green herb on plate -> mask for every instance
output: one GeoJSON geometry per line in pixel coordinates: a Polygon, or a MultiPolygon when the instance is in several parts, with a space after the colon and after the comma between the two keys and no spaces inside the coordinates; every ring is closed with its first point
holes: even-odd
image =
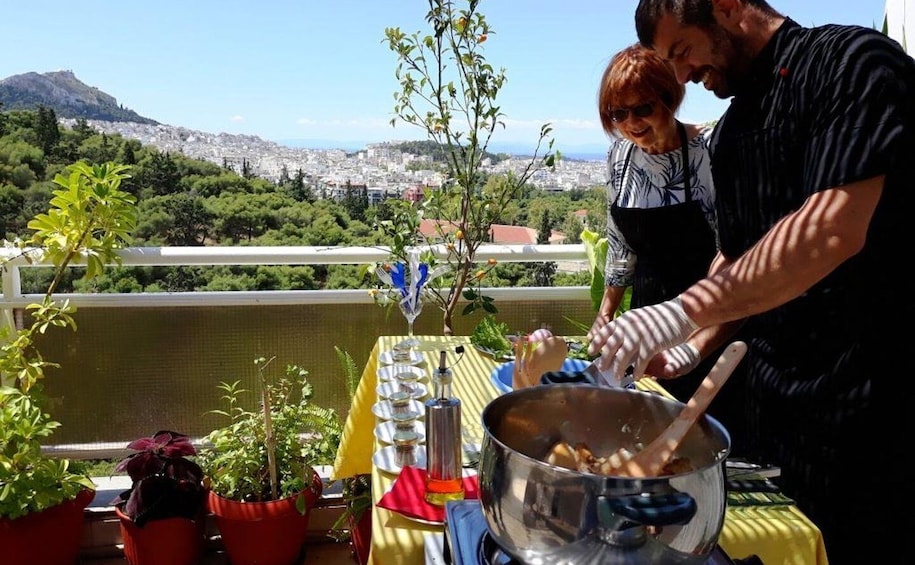
{"type": "Polygon", "coordinates": [[[491,355],[496,359],[511,358],[513,354],[512,344],[507,337],[509,333],[509,327],[505,323],[497,322],[493,315],[485,315],[476,326],[470,337],[471,344],[479,350],[491,355]]]}

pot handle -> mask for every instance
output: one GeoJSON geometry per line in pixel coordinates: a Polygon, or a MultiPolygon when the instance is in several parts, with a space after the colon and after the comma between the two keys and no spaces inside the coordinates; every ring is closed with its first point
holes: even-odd
{"type": "Polygon", "coordinates": [[[608,529],[615,529],[619,527],[620,517],[645,525],[659,526],[687,524],[697,512],[697,505],[694,499],[689,494],[681,492],[672,493],[651,495],[601,496],[597,499],[598,518],[602,526],[608,529]]]}

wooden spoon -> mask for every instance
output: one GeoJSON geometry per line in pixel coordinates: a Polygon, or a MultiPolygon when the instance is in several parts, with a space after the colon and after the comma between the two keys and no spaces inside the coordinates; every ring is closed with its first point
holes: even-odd
{"type": "Polygon", "coordinates": [[[747,344],[736,340],[727,347],[681,412],[665,430],[647,446],[632,456],[623,449],[616,451],[624,460],[621,466],[613,469],[613,474],[618,476],[647,477],[657,476],[676,450],[691,427],[705,411],[720,389],[730,376],[747,351],[747,344]]]}

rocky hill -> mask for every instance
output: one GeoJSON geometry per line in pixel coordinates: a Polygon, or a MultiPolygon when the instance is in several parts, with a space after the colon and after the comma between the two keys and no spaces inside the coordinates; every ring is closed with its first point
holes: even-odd
{"type": "Polygon", "coordinates": [[[35,109],[40,105],[53,109],[59,118],[81,118],[115,122],[131,122],[154,125],[159,124],[154,120],[141,116],[135,112],[118,104],[116,98],[96,88],[83,83],[69,70],[44,73],[31,72],[12,76],[0,80],[0,101],[5,109],[35,109]]]}

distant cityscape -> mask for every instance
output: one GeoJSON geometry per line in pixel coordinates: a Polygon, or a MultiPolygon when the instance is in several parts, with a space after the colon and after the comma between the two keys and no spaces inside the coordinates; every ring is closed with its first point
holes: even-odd
{"type": "MultiPolygon", "coordinates": [[[[400,194],[417,186],[439,186],[443,180],[439,173],[414,165],[430,157],[401,152],[393,146],[396,142],[370,144],[361,150],[350,152],[340,149],[313,149],[292,147],[265,140],[257,136],[221,133],[213,134],[176,126],[88,120],[87,124],[99,133],[116,134],[156,148],[164,152],[179,153],[188,157],[228,166],[240,174],[245,161],[253,174],[275,182],[281,177],[284,167],[289,176],[294,176],[300,169],[305,176],[326,187],[363,186],[368,188],[371,200],[373,195],[400,194]]],[[[606,166],[602,159],[582,160],[563,158],[553,170],[538,170],[530,180],[530,184],[547,191],[564,191],[589,188],[605,184],[606,166]]],[[[530,161],[529,157],[513,157],[494,164],[484,164],[489,173],[520,172],[530,161]]],[[[75,125],[76,119],[61,119],[60,123],[70,129],[75,125]]]]}

